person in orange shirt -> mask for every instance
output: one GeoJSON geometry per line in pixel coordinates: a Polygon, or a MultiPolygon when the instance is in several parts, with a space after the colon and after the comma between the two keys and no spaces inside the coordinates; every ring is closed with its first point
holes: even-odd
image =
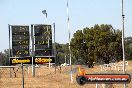
{"type": "Polygon", "coordinates": [[[79,65],[78,68],[78,75],[85,75],[86,74],[86,70],[79,65]]]}

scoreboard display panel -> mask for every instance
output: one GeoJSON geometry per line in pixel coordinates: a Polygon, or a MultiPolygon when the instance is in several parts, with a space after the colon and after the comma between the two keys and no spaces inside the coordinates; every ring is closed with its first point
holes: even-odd
{"type": "Polygon", "coordinates": [[[29,56],[30,55],[29,50],[30,41],[29,30],[29,26],[11,26],[12,34],[12,57],[22,57],[29,56]]]}
{"type": "Polygon", "coordinates": [[[53,56],[52,49],[52,34],[51,25],[37,24],[35,25],[28,26],[24,25],[9,25],[9,37],[10,35],[9,39],[10,43],[9,41],[10,55],[9,54],[10,58],[10,65],[21,64],[21,63],[26,64],[39,64],[50,63],[48,62],[53,63],[55,63],[55,56],[53,56]]]}
{"type": "Polygon", "coordinates": [[[52,36],[51,25],[34,25],[34,31],[35,45],[35,56],[51,56],[52,54],[52,36]]]}

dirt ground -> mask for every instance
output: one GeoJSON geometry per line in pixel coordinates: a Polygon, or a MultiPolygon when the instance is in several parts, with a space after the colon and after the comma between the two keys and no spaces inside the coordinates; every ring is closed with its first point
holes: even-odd
{"type": "MultiPolygon", "coordinates": [[[[41,66],[37,68],[36,67],[35,73],[35,77],[32,77],[32,69],[31,67],[27,68],[25,65],[24,70],[24,88],[96,88],[96,84],[86,84],[82,86],[78,85],[76,81],[76,75],[78,70],[78,66],[73,66],[73,82],[71,82],[70,77],[70,66],[64,67],[61,68],[61,72],[59,69],[59,66],[56,70],[56,74],[55,72],[55,68],[53,67],[50,68],[50,69],[46,66],[41,66]]],[[[11,69],[12,75],[12,77],[10,77],[10,69],[8,68],[0,68],[0,88],[22,88],[22,79],[21,68],[19,68],[11,69]]],[[[87,74],[96,73],[122,73],[122,71],[117,71],[113,70],[112,71],[110,67],[107,71],[102,70],[101,72],[101,66],[97,65],[99,66],[94,66],[94,68],[87,68],[87,66],[82,66],[86,71],[87,74]]],[[[110,87],[105,87],[105,84],[98,84],[98,88],[123,88],[123,84],[112,84],[108,86],[110,87]]],[[[126,67],[127,70],[126,73],[132,74],[132,63],[130,60],[129,62],[129,66],[126,67]]],[[[132,88],[132,82],[128,84],[127,83],[127,88],[132,88]]]]}

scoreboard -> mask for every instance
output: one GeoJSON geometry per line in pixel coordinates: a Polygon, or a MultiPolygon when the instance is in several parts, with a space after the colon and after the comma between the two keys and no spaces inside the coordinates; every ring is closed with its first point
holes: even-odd
{"type": "Polygon", "coordinates": [[[52,54],[52,36],[51,25],[34,25],[34,31],[35,45],[35,56],[51,56],[52,54]]]}
{"type": "Polygon", "coordinates": [[[16,25],[12,25],[10,26],[11,32],[11,36],[10,36],[12,40],[11,44],[12,44],[11,48],[12,47],[10,54],[10,62],[11,66],[13,64],[20,64],[22,61],[22,63],[31,64],[32,60],[31,60],[32,58],[30,56],[30,49],[29,51],[30,43],[30,37],[29,33],[30,34],[29,30],[29,26],[16,25]]]}
{"type": "Polygon", "coordinates": [[[53,52],[52,47],[52,34],[51,25],[46,25],[38,24],[36,25],[27,26],[21,25],[10,25],[9,28],[9,35],[10,33],[9,41],[11,40],[10,44],[9,45],[11,46],[10,51],[10,63],[11,65],[23,63],[24,64],[32,64],[33,61],[33,64],[41,64],[51,62],[49,63],[54,63],[55,61],[55,57],[53,55],[52,50],[53,52]]]}
{"type": "Polygon", "coordinates": [[[29,56],[29,52],[30,54],[29,49],[29,42],[30,44],[29,40],[30,42],[29,30],[29,26],[11,26],[12,32],[12,53],[13,57],[22,57],[29,56]]]}

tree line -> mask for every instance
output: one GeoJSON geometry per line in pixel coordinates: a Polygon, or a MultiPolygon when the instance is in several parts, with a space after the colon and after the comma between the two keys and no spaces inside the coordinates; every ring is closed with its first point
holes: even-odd
{"type": "MultiPolygon", "coordinates": [[[[72,38],[70,43],[72,56],[72,63],[75,64],[86,64],[96,62],[94,63],[101,64],[119,61],[123,59],[122,48],[122,31],[118,29],[114,29],[112,26],[112,25],[105,24],[99,25],[97,24],[93,27],[89,28],[87,27],[83,29],[79,30],[78,30],[73,34],[73,38],[72,38]]],[[[57,55],[59,63],[64,63],[65,61],[65,54],[67,57],[67,63],[69,59],[69,54],[68,43],[66,44],[57,44],[57,55]]],[[[127,37],[124,39],[125,45],[125,58],[131,60],[132,60],[132,37],[127,37]]]]}
{"type": "MultiPolygon", "coordinates": [[[[80,30],[78,30],[73,34],[73,38],[71,39],[70,46],[71,46],[72,62],[74,64],[86,64],[90,62],[92,63],[94,62],[100,64],[112,62],[118,61],[122,60],[122,31],[118,29],[115,29],[111,26],[113,25],[103,24],[99,25],[97,24],[93,26],[95,27],[87,27],[80,30]]],[[[66,62],[67,63],[69,63],[69,47],[68,49],[69,43],[63,44],[56,43],[56,64],[59,65],[66,62]]],[[[125,45],[125,58],[128,60],[132,60],[132,37],[127,37],[124,39],[125,45]]],[[[0,65],[9,65],[9,60],[8,49],[3,52],[0,52],[0,65]]]]}

